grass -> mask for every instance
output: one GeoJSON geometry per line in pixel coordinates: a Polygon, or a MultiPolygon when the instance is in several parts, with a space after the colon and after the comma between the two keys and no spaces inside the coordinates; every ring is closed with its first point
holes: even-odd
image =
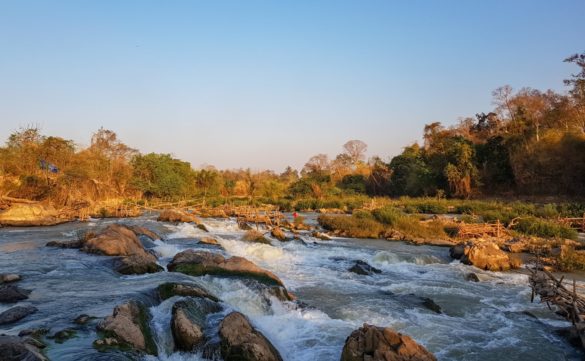
{"type": "Polygon", "coordinates": [[[518,223],[513,226],[514,230],[521,233],[546,238],[559,238],[577,240],[578,234],[576,230],[545,219],[534,217],[526,217],[518,220],[518,223]]]}
{"type": "Polygon", "coordinates": [[[331,231],[336,231],[348,237],[359,238],[378,238],[383,235],[385,228],[381,223],[372,218],[360,217],[361,216],[329,215],[319,215],[318,220],[319,224],[325,229],[331,231]]]}

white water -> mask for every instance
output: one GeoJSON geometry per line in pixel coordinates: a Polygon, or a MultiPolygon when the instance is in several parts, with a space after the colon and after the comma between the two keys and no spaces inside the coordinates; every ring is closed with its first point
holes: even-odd
{"type": "MultiPolygon", "coordinates": [[[[305,241],[278,242],[274,240],[271,245],[242,242],[242,233],[233,220],[204,220],[210,234],[188,224],[176,226],[138,220],[164,236],[165,241],[155,241],[152,249],[164,266],[176,253],[189,248],[199,248],[198,240],[206,235],[216,238],[225,250],[204,246],[208,250],[246,258],[278,275],[289,289],[309,307],[300,307],[293,303],[270,299],[243,280],[207,276],[195,278],[175,273],[162,273],[138,276],[121,276],[112,271],[106,258],[81,253],[76,250],[47,249],[42,246],[49,240],[74,237],[76,228],[87,225],[67,225],[45,228],[0,231],[0,272],[16,272],[25,275],[22,287],[34,290],[28,303],[39,307],[39,312],[6,332],[14,335],[21,329],[50,323],[55,331],[69,326],[72,319],[82,312],[104,318],[115,305],[148,292],[163,281],[196,281],[220,298],[226,312],[237,310],[247,315],[255,326],[274,344],[286,361],[338,361],[345,338],[364,323],[392,327],[411,336],[442,360],[577,360],[583,355],[553,333],[554,328],[568,325],[540,304],[531,304],[526,276],[520,274],[484,272],[448,259],[448,249],[374,240],[335,239],[331,241],[318,241],[306,235],[305,241]],[[363,260],[382,270],[381,275],[361,276],[346,271],[355,260],[363,260]],[[433,299],[442,308],[443,314],[437,314],[408,300],[410,294],[433,299]],[[483,281],[479,283],[465,281],[465,274],[475,271],[483,281]],[[530,317],[522,312],[529,312],[539,318],[530,317]]],[[[204,360],[200,354],[174,353],[169,327],[172,306],[179,298],[175,297],[151,308],[152,324],[160,350],[159,357],[146,359],[167,361],[204,360]]],[[[105,361],[106,354],[97,354],[90,346],[96,336],[93,326],[80,331],[80,336],[61,345],[51,345],[47,354],[54,360],[91,360],[101,356],[105,361]]]]}

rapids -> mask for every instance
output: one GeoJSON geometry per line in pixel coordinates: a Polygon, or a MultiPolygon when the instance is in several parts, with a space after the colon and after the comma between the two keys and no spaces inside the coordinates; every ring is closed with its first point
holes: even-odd
{"type": "MultiPolygon", "coordinates": [[[[71,322],[82,313],[100,318],[110,315],[116,305],[133,298],[149,303],[151,291],[162,282],[188,280],[201,284],[220,298],[228,310],[237,310],[247,315],[255,326],[266,335],[287,361],[338,361],[347,335],[364,323],[392,327],[411,336],[442,360],[580,360],[584,355],[554,333],[556,329],[568,326],[567,322],[550,312],[545,305],[530,302],[530,292],[525,275],[518,273],[500,273],[484,272],[449,259],[448,248],[409,245],[399,242],[337,238],[332,241],[320,241],[304,235],[304,241],[279,242],[274,239],[271,245],[241,242],[242,233],[234,220],[203,219],[211,233],[206,233],[191,224],[174,225],[156,222],[151,216],[135,219],[110,219],[48,227],[0,229],[0,273],[17,273],[23,276],[20,287],[32,290],[29,299],[18,304],[36,306],[39,311],[14,324],[0,326],[0,333],[17,334],[25,328],[50,327],[49,335],[69,327],[78,329],[75,337],[61,344],[47,340],[46,354],[52,360],[126,360],[125,354],[98,353],[91,345],[96,338],[95,321],[85,326],[76,326],[71,322]],[[178,273],[163,272],[136,276],[122,276],[111,270],[111,258],[86,254],[74,249],[60,249],[44,247],[48,241],[74,239],[80,230],[101,226],[114,222],[145,225],[165,238],[151,245],[161,265],[166,266],[175,254],[189,248],[215,248],[196,244],[201,236],[211,236],[219,240],[227,256],[242,256],[279,276],[305,306],[269,299],[243,280],[207,276],[195,278],[178,273]],[[382,270],[381,274],[362,276],[346,271],[356,260],[362,260],[382,270]],[[411,294],[433,299],[443,312],[438,314],[413,302],[411,294]],[[478,283],[466,281],[465,274],[476,272],[483,281],[478,283]]],[[[159,350],[159,357],[147,356],[146,360],[203,360],[201,355],[174,353],[169,327],[171,306],[180,297],[174,297],[149,308],[152,317],[151,324],[159,350]]],[[[213,333],[222,315],[212,315],[208,332],[213,333]]],[[[0,312],[13,306],[0,303],[0,312]]]]}

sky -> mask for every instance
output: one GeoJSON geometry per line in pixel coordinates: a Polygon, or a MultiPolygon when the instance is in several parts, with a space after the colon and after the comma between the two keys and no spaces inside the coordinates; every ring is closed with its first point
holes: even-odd
{"type": "Polygon", "coordinates": [[[492,110],[491,91],[502,85],[566,91],[562,81],[577,69],[561,60],[572,54],[585,51],[585,0],[389,1],[364,0],[346,1],[220,1],[79,0],[63,1],[0,0],[0,141],[23,126],[39,126],[44,134],[72,139],[81,146],[89,145],[91,134],[101,127],[115,131],[123,142],[143,152],[170,153],[198,167],[209,163],[219,168],[283,169],[288,165],[299,168],[313,155],[324,152],[333,158],[351,138],[368,143],[368,156],[377,155],[386,160],[399,153],[403,147],[420,139],[424,124],[439,121],[449,126],[464,117],[492,110]]]}

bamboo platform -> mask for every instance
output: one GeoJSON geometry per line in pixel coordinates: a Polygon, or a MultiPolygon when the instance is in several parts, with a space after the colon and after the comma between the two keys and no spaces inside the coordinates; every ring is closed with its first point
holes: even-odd
{"type": "Polygon", "coordinates": [[[474,224],[470,224],[462,223],[458,224],[458,228],[457,237],[462,238],[473,238],[494,237],[499,238],[509,236],[508,231],[499,220],[494,223],[474,224]]]}

